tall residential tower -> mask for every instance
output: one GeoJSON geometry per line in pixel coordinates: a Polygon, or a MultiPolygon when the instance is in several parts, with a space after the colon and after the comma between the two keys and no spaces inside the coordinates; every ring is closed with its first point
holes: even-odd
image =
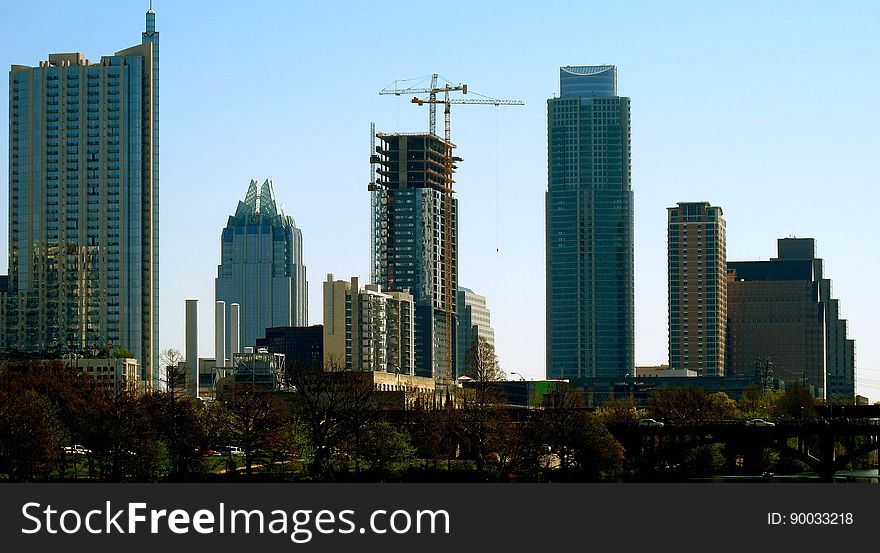
{"type": "Polygon", "coordinates": [[[699,376],[723,376],[725,372],[725,354],[727,287],[726,262],[726,228],[721,208],[712,206],[707,202],[679,202],[677,206],[668,208],[668,292],[669,314],[669,369],[687,369],[696,371],[699,376]]]}
{"type": "Polygon", "coordinates": [[[371,161],[379,166],[377,182],[371,186],[372,220],[372,261],[371,280],[387,291],[400,291],[412,294],[415,304],[415,375],[441,379],[455,375],[455,352],[456,298],[458,267],[457,258],[457,200],[447,193],[444,177],[446,145],[445,140],[433,134],[377,134],[380,142],[371,161]]]}
{"type": "Polygon", "coordinates": [[[51,54],[36,67],[13,65],[10,72],[9,289],[8,348],[28,354],[89,354],[108,347],[125,347],[135,354],[141,366],[141,376],[154,386],[158,385],[158,226],[159,220],[158,123],[159,118],[158,63],[159,34],[155,29],[155,12],[148,11],[141,44],[120,51],[93,64],[80,53],[51,54]]]}
{"type": "Polygon", "coordinates": [[[610,65],[596,66],[568,66],[560,69],[560,97],[548,100],[548,189],[546,195],[546,315],[547,377],[568,379],[617,378],[632,374],[634,366],[633,194],[630,177],[630,98],[617,96],[617,67],[610,65]]]}
{"type": "Polygon", "coordinates": [[[240,348],[254,347],[258,338],[264,338],[266,328],[285,326],[304,326],[308,324],[308,306],[306,268],[303,263],[302,234],[291,217],[277,207],[271,180],[266,180],[258,190],[258,182],[251,179],[244,201],[239,201],[235,214],[230,216],[221,236],[221,259],[215,284],[215,300],[225,302],[225,356],[231,360],[233,339],[230,333],[232,320],[231,305],[240,305],[240,348]]]}

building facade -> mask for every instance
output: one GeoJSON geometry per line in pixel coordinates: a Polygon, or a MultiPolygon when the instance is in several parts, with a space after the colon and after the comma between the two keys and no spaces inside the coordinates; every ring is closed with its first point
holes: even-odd
{"type": "Polygon", "coordinates": [[[288,377],[295,371],[304,370],[321,370],[323,366],[323,325],[313,325],[306,327],[275,327],[265,329],[265,338],[258,338],[256,344],[257,350],[264,348],[271,353],[284,353],[286,369],[288,377]]]}
{"type": "Polygon", "coordinates": [[[371,280],[386,290],[408,292],[414,297],[416,323],[415,374],[442,379],[455,375],[455,352],[456,298],[458,271],[457,250],[457,201],[446,189],[444,177],[446,145],[444,140],[432,134],[378,134],[380,142],[371,161],[378,166],[376,183],[371,184],[372,230],[371,249],[371,280]]]}
{"type": "Polygon", "coordinates": [[[486,297],[478,294],[467,288],[459,287],[457,299],[457,346],[456,378],[463,374],[466,366],[467,352],[477,338],[482,337],[494,350],[495,344],[494,330],[490,323],[490,312],[487,306],[486,297]]]}
{"type": "Polygon", "coordinates": [[[27,354],[93,353],[109,345],[125,347],[136,354],[144,379],[158,386],[158,226],[159,220],[158,123],[159,113],[158,60],[159,34],[155,29],[155,12],[146,13],[146,29],[139,44],[92,63],[79,53],[52,54],[36,67],[13,65],[10,72],[9,289],[8,348],[27,354]]]}
{"type": "Polygon", "coordinates": [[[126,392],[140,393],[144,391],[144,383],[140,378],[140,372],[136,358],[110,358],[96,358],[92,359],[74,358],[67,361],[68,365],[93,379],[99,387],[115,393],[126,392]]]}
{"type": "Polygon", "coordinates": [[[560,97],[548,100],[548,187],[546,195],[546,323],[547,377],[570,379],[619,377],[632,374],[634,366],[633,194],[630,175],[630,99],[617,94],[617,66],[566,66],[560,69],[560,97]]]}
{"type": "Polygon", "coordinates": [[[360,371],[383,371],[411,375],[415,375],[415,304],[413,296],[404,292],[383,292],[379,285],[369,284],[361,288],[356,276],[349,281],[333,280],[333,274],[329,274],[323,286],[324,331],[324,366],[360,371]]]}
{"type": "Polygon", "coordinates": [[[232,359],[233,337],[231,333],[232,318],[231,305],[239,304],[239,343],[241,348],[254,347],[257,339],[264,336],[266,328],[285,326],[303,326],[308,323],[307,306],[308,306],[306,268],[303,262],[302,235],[293,218],[277,207],[271,180],[266,180],[258,190],[258,182],[251,180],[244,200],[239,202],[235,214],[230,216],[221,236],[221,259],[215,284],[215,300],[225,302],[225,337],[223,344],[226,358],[232,359]]]}
{"type": "Polygon", "coordinates": [[[723,376],[725,372],[725,357],[727,290],[726,259],[726,228],[721,208],[712,206],[707,202],[679,202],[677,206],[668,208],[668,295],[669,317],[669,365],[672,370],[683,369],[696,371],[699,376],[723,376]]]}
{"type": "Polygon", "coordinates": [[[799,383],[810,388],[813,394],[834,403],[849,403],[855,397],[855,342],[847,337],[846,320],[840,318],[839,301],[831,297],[831,280],[824,277],[824,261],[815,256],[815,239],[783,238],[778,240],[778,256],[768,261],[728,262],[728,366],[737,374],[752,374],[760,367],[763,371],[771,370],[779,378],[791,383],[799,383]]]}

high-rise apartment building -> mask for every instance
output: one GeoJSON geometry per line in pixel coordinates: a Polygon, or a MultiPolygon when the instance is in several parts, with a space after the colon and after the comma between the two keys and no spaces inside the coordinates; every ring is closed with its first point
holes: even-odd
{"type": "Polygon", "coordinates": [[[432,134],[378,134],[380,142],[371,161],[378,165],[376,184],[371,186],[372,224],[371,280],[386,290],[410,292],[414,298],[416,323],[415,348],[415,375],[439,378],[454,376],[457,274],[457,201],[447,192],[444,178],[446,141],[432,134]]]}
{"type": "Polygon", "coordinates": [[[546,195],[546,346],[548,379],[616,378],[632,374],[634,369],[634,335],[633,194],[630,175],[630,99],[617,95],[617,67],[610,65],[595,66],[569,66],[560,68],[560,97],[548,100],[548,189],[546,195]]]}
{"type": "Polygon", "coordinates": [[[457,311],[458,318],[457,331],[457,377],[463,374],[466,366],[467,352],[477,338],[482,337],[494,348],[495,344],[494,331],[490,323],[490,312],[487,306],[486,297],[478,294],[467,288],[459,287],[457,311]]]}
{"type": "Polygon", "coordinates": [[[36,67],[13,65],[10,72],[9,289],[8,348],[29,354],[88,354],[109,346],[126,348],[135,354],[145,378],[155,387],[158,383],[158,225],[159,221],[158,124],[159,113],[158,60],[159,34],[155,29],[155,12],[149,10],[141,44],[120,51],[93,64],[80,53],[51,54],[36,67]]]}
{"type": "Polygon", "coordinates": [[[259,189],[257,181],[251,180],[244,201],[239,201],[235,214],[230,216],[221,236],[221,259],[215,284],[216,301],[225,301],[225,356],[231,360],[233,339],[230,332],[233,321],[231,310],[232,304],[239,304],[239,332],[241,348],[254,347],[258,338],[264,337],[266,328],[285,326],[305,326],[308,321],[308,306],[306,268],[303,262],[302,235],[293,218],[278,208],[271,181],[266,180],[259,189]]]}
{"type": "Polygon", "coordinates": [[[676,207],[668,207],[668,290],[669,320],[669,369],[687,369],[696,371],[699,376],[723,376],[725,372],[726,311],[727,305],[726,244],[726,230],[722,209],[705,202],[679,202],[676,207]]]}
{"type": "Polygon", "coordinates": [[[785,381],[806,385],[818,397],[823,397],[834,403],[851,402],[856,394],[855,341],[847,338],[847,321],[840,318],[839,301],[831,297],[831,280],[824,277],[824,261],[815,255],[815,240],[811,238],[783,238],[778,240],[778,256],[768,261],[728,262],[728,320],[727,365],[734,374],[751,374],[758,367],[765,371],[769,361],[775,376],[785,381]]]}
{"type": "Polygon", "coordinates": [[[325,368],[335,365],[348,370],[365,371],[382,371],[411,375],[415,375],[415,305],[413,296],[405,292],[384,292],[378,284],[368,284],[362,289],[356,276],[349,281],[333,280],[333,274],[329,274],[323,286],[324,334],[324,343],[323,347],[325,368]]]}

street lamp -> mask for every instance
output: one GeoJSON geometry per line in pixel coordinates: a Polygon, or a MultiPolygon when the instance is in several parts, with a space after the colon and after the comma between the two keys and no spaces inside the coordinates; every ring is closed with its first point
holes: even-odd
{"type": "Polygon", "coordinates": [[[510,374],[513,375],[517,375],[519,376],[521,381],[525,381],[526,380],[522,374],[518,372],[514,371],[511,371],[510,374]]]}

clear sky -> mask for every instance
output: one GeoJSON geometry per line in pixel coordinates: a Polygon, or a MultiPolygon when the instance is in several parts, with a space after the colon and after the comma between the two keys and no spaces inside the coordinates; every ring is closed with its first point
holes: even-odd
{"type": "MultiPolygon", "coordinates": [[[[310,288],[310,323],[321,324],[321,283],[331,271],[336,278],[369,277],[369,122],[386,132],[425,131],[428,109],[376,92],[395,80],[439,74],[484,95],[525,100],[524,107],[453,106],[452,133],[462,159],[456,181],[460,206],[460,283],[487,296],[503,369],[536,378],[544,376],[544,193],[546,189],[546,100],[558,91],[559,66],[613,63],[619,66],[619,94],[632,97],[633,185],[635,193],[636,363],[657,364],[667,361],[666,208],[680,201],[707,201],[724,208],[730,261],[773,258],[777,237],[814,237],[857,347],[858,393],[880,400],[880,346],[875,321],[880,310],[877,212],[880,106],[877,102],[880,4],[872,1],[600,2],[552,2],[482,1],[412,2],[186,1],[154,0],[161,41],[160,152],[160,347],[183,349],[184,299],[200,299],[200,356],[213,356],[212,309],[220,233],[251,179],[272,179],[280,201],[302,230],[310,288]]],[[[81,52],[93,61],[139,42],[148,2],[99,0],[0,2],[0,66],[35,65],[53,52],[81,52]]],[[[0,173],[8,174],[8,135],[0,132],[0,173]]],[[[6,270],[7,224],[1,225],[0,270],[6,270]]],[[[0,195],[0,217],[7,218],[7,194],[0,195]]],[[[8,126],[8,110],[1,110],[0,127],[8,126]]]]}

